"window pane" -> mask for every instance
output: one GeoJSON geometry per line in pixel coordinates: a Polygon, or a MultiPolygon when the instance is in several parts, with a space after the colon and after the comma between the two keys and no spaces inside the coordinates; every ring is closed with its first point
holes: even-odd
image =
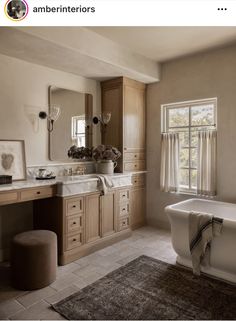
{"type": "Polygon", "coordinates": [[[189,124],[189,108],[187,107],[183,107],[185,108],[178,108],[168,109],[168,116],[169,122],[168,127],[173,127],[188,126],[189,124]]]}
{"type": "Polygon", "coordinates": [[[197,126],[198,125],[213,125],[214,123],[214,107],[211,103],[210,105],[206,105],[200,106],[191,107],[191,125],[197,126]]]}
{"type": "Polygon", "coordinates": [[[179,133],[180,145],[181,149],[183,147],[189,147],[189,132],[187,131],[185,132],[181,132],[179,133]]]}
{"type": "Polygon", "coordinates": [[[187,188],[185,189],[189,188],[189,170],[187,169],[180,169],[180,186],[183,188],[187,188]]]}
{"type": "Polygon", "coordinates": [[[191,163],[190,167],[197,168],[197,148],[191,148],[191,160],[190,165],[191,163]]]}
{"type": "Polygon", "coordinates": [[[180,149],[180,167],[189,167],[189,149],[187,148],[184,148],[180,149]]]}
{"type": "Polygon", "coordinates": [[[197,131],[191,131],[191,147],[197,147],[198,144],[198,140],[197,131]]]}
{"type": "Polygon", "coordinates": [[[191,188],[192,188],[196,189],[197,187],[197,170],[191,170],[191,188]]]}

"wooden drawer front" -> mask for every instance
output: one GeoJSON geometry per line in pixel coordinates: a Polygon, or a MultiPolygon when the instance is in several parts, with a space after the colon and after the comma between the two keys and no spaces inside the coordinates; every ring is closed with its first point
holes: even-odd
{"type": "Polygon", "coordinates": [[[129,201],[130,196],[129,194],[129,190],[121,190],[123,191],[119,191],[119,201],[121,202],[125,202],[129,201]]]}
{"type": "Polygon", "coordinates": [[[127,171],[145,170],[145,161],[135,161],[137,162],[133,161],[135,162],[128,162],[124,163],[124,170],[127,171]]]}
{"type": "Polygon", "coordinates": [[[135,175],[132,175],[132,183],[133,187],[140,186],[145,186],[145,175],[143,174],[139,174],[135,175]]]}
{"type": "Polygon", "coordinates": [[[129,207],[129,203],[123,203],[125,204],[121,204],[119,207],[119,215],[121,216],[125,216],[129,215],[130,210],[129,207]]]}
{"type": "Polygon", "coordinates": [[[72,236],[68,236],[66,239],[66,250],[69,250],[74,248],[77,247],[81,246],[83,243],[82,232],[80,233],[78,233],[72,236]]]}
{"type": "Polygon", "coordinates": [[[120,224],[119,227],[120,225],[120,230],[123,230],[129,228],[129,217],[125,217],[125,218],[120,219],[120,224]]]}
{"type": "Polygon", "coordinates": [[[124,155],[124,161],[132,161],[141,160],[145,160],[145,154],[144,152],[138,153],[140,152],[134,153],[136,152],[125,152],[124,155]]]}
{"type": "Polygon", "coordinates": [[[11,203],[16,202],[17,202],[18,198],[18,196],[17,192],[5,192],[1,194],[0,195],[0,204],[2,205],[11,203]]]}
{"type": "Polygon", "coordinates": [[[52,197],[54,194],[54,188],[52,187],[45,187],[41,188],[35,189],[30,189],[23,191],[21,191],[20,196],[20,200],[22,201],[38,199],[43,198],[52,197]]]}
{"type": "Polygon", "coordinates": [[[78,198],[67,200],[66,201],[66,215],[71,215],[83,212],[84,205],[83,202],[83,198],[81,197],[82,198],[78,198]]]}
{"type": "Polygon", "coordinates": [[[77,216],[72,216],[66,219],[66,232],[68,233],[75,232],[81,230],[81,229],[83,226],[83,216],[81,215],[75,215],[77,216]]]}

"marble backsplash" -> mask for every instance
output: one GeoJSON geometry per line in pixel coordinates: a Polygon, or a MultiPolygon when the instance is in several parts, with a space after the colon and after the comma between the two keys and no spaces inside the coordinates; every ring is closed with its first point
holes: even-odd
{"type": "Polygon", "coordinates": [[[95,162],[89,161],[91,162],[83,162],[63,163],[50,164],[44,165],[40,165],[28,166],[27,169],[27,179],[31,179],[35,178],[38,174],[39,169],[45,168],[48,172],[52,172],[55,176],[59,177],[60,176],[65,176],[67,171],[71,169],[72,169],[73,172],[76,172],[78,168],[79,167],[83,166],[85,169],[85,174],[88,174],[95,173],[95,162]]]}

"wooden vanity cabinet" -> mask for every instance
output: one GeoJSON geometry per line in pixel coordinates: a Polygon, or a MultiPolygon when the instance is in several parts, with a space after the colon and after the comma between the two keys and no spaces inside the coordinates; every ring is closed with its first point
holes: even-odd
{"type": "Polygon", "coordinates": [[[116,194],[113,190],[113,192],[109,192],[108,194],[100,196],[101,216],[101,226],[102,230],[101,231],[102,237],[104,237],[112,235],[118,231],[117,226],[117,217],[116,198],[116,194]]]}
{"type": "Polygon", "coordinates": [[[120,229],[125,228],[126,224],[130,224],[132,229],[138,228],[146,223],[146,201],[145,174],[139,172],[146,170],[146,155],[145,150],[146,142],[145,138],[146,126],[146,111],[145,102],[146,88],[145,84],[124,77],[121,77],[106,81],[101,83],[102,95],[102,112],[111,112],[111,120],[108,124],[106,130],[102,134],[102,140],[103,144],[107,144],[115,146],[122,152],[122,157],[118,163],[117,171],[122,172],[134,172],[132,179],[133,186],[130,191],[130,197],[129,210],[124,205],[123,209],[124,213],[128,210],[130,215],[130,223],[128,216],[125,222],[125,215],[120,223],[120,229]]]}
{"type": "Polygon", "coordinates": [[[111,112],[111,120],[108,124],[106,130],[102,132],[102,140],[103,144],[116,146],[122,153],[123,157],[119,160],[117,170],[121,172],[126,171],[130,171],[145,170],[146,165],[145,162],[145,133],[146,111],[145,105],[146,85],[140,82],[123,77],[119,77],[111,80],[105,81],[101,83],[102,95],[102,112],[111,112]]]}
{"type": "MultiPolygon", "coordinates": [[[[102,225],[101,216],[102,216],[100,204],[100,194],[92,194],[88,196],[85,196],[86,208],[86,218],[85,216],[86,224],[86,230],[85,237],[86,243],[89,243],[97,241],[97,240],[101,239],[102,235],[102,228],[101,223],[102,225]]],[[[113,215],[113,213],[110,214],[113,215]]]]}
{"type": "Polygon", "coordinates": [[[39,229],[48,229],[54,231],[58,237],[58,242],[59,264],[64,265],[104,247],[127,237],[131,235],[130,226],[129,211],[122,214],[122,210],[129,202],[130,194],[129,189],[115,189],[104,195],[100,195],[100,193],[90,193],[77,196],[63,197],[56,197],[45,200],[35,201],[34,206],[34,228],[39,229]]]}
{"type": "Polygon", "coordinates": [[[132,187],[130,191],[130,211],[131,229],[133,230],[142,226],[146,224],[146,197],[145,178],[145,174],[141,173],[140,174],[136,174],[132,175],[132,187]]]}

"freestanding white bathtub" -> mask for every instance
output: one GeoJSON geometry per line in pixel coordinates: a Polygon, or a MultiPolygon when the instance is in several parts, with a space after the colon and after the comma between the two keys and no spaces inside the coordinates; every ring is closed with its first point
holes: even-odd
{"type": "Polygon", "coordinates": [[[210,261],[209,267],[201,267],[201,271],[208,274],[231,282],[236,283],[236,204],[214,201],[198,199],[189,199],[189,200],[177,203],[166,207],[165,210],[168,216],[171,225],[172,245],[177,254],[177,263],[188,267],[192,267],[189,245],[189,230],[188,226],[189,222],[189,213],[192,211],[213,214],[215,217],[224,218],[221,235],[214,237],[211,244],[210,261]]]}

